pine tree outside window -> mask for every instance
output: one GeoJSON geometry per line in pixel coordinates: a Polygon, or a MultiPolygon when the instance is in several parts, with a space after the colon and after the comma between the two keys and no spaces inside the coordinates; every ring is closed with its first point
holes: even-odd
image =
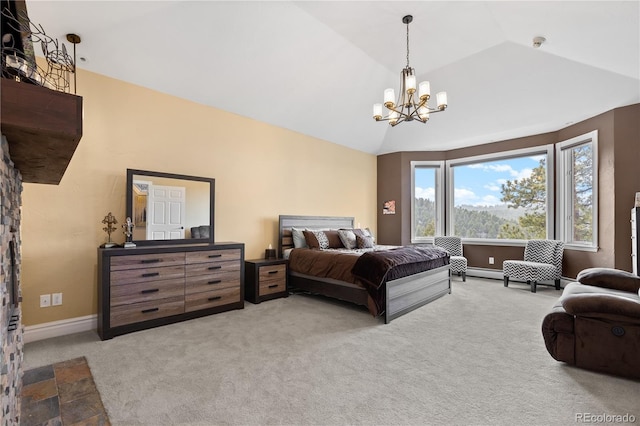
{"type": "Polygon", "coordinates": [[[411,161],[411,168],[412,183],[411,208],[411,240],[413,243],[428,242],[433,242],[433,237],[437,235],[443,235],[444,196],[443,185],[444,162],[440,161],[411,161]]]}
{"type": "Polygon", "coordinates": [[[452,160],[447,162],[447,184],[448,188],[447,219],[447,235],[455,235],[464,238],[466,242],[474,242],[489,243],[493,241],[504,243],[510,241],[518,243],[531,239],[553,238],[553,155],[553,145],[544,146],[452,160]]]}
{"type": "Polygon", "coordinates": [[[597,208],[597,130],[590,133],[556,144],[556,156],[558,160],[558,168],[557,173],[559,209],[557,221],[559,226],[559,239],[563,240],[566,246],[577,249],[597,250],[597,225],[598,221],[597,208]]]}

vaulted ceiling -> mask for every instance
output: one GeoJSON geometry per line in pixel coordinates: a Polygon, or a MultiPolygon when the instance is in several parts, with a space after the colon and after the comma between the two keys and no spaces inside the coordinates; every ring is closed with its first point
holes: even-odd
{"type": "Polygon", "coordinates": [[[400,151],[446,150],[556,130],[614,108],[640,102],[640,1],[210,1],[26,1],[30,20],[43,26],[48,35],[66,42],[66,33],[77,33],[83,40],[77,47],[80,68],[163,92],[369,153],[378,154],[400,151]],[[400,71],[406,65],[406,28],[401,18],[408,13],[415,17],[410,26],[410,62],[420,80],[430,80],[432,92],[448,91],[449,107],[445,112],[432,115],[429,123],[407,122],[392,128],[386,123],[372,120],[372,104],[382,101],[384,88],[399,90],[400,71]],[[531,46],[535,35],[548,39],[539,49],[531,46]]]}

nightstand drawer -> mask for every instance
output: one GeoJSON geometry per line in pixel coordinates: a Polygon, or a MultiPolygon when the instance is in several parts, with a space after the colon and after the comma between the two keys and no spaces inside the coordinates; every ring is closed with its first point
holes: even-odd
{"type": "Polygon", "coordinates": [[[286,265],[280,264],[278,265],[268,265],[259,267],[259,296],[282,292],[286,291],[286,265]]]}
{"type": "Polygon", "coordinates": [[[259,266],[259,281],[261,285],[264,281],[282,280],[286,280],[286,275],[287,271],[286,269],[286,265],[282,264],[272,265],[259,266]]]}
{"type": "Polygon", "coordinates": [[[284,259],[254,259],[245,262],[245,299],[253,303],[256,303],[281,297],[287,297],[287,261],[284,259]]]}
{"type": "Polygon", "coordinates": [[[286,279],[280,280],[271,280],[265,281],[260,283],[259,290],[259,296],[262,296],[275,293],[280,293],[286,291],[286,279]]]}

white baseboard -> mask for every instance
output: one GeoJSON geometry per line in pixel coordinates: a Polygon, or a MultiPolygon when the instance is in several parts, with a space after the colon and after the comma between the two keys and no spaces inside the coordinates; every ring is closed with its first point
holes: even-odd
{"type": "Polygon", "coordinates": [[[56,321],[24,327],[24,342],[27,343],[50,338],[62,336],[75,333],[93,330],[97,329],[97,314],[56,321]]]}
{"type": "MultiPolygon", "coordinates": [[[[475,277],[496,279],[503,280],[504,276],[502,270],[491,269],[485,268],[472,268],[468,268],[466,275],[475,277]]],[[[576,280],[570,278],[562,277],[561,282],[562,287],[567,284],[576,280]]],[[[524,280],[510,279],[510,281],[521,282],[525,282],[524,280]]]]}
{"type": "Polygon", "coordinates": [[[491,269],[485,268],[477,268],[469,267],[467,271],[466,275],[476,277],[496,279],[503,280],[503,275],[502,270],[491,269]]]}

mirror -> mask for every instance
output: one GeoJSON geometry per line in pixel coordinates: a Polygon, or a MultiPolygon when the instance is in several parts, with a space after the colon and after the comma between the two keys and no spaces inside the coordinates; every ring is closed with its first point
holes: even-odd
{"type": "Polygon", "coordinates": [[[208,243],[214,243],[214,209],[215,179],[150,171],[127,169],[126,208],[126,215],[131,218],[134,225],[132,241],[137,245],[208,243]]]}

